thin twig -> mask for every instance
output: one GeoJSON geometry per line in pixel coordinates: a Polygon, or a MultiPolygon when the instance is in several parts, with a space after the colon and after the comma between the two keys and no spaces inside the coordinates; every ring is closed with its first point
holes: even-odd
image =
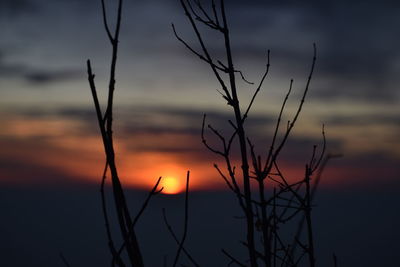
{"type": "Polygon", "coordinates": [[[227,256],[230,260],[240,266],[245,267],[247,266],[244,264],[243,264],[227,252],[227,251],[223,249],[221,250],[223,254],[227,256]]]}
{"type": "MultiPolygon", "coordinates": [[[[190,22],[202,49],[204,54],[204,57],[210,62],[212,62],[212,59],[205,44],[196,24],[194,20],[185,3],[185,0],[180,0],[182,7],[184,10],[186,15],[190,22]]],[[[209,64],[215,76],[219,82],[225,94],[225,96],[228,100],[228,104],[232,104],[229,102],[232,98],[229,92],[225,83],[218,72],[218,69],[217,69],[215,64],[209,64]]]]}
{"type": "MultiPolygon", "coordinates": [[[[113,133],[112,129],[113,111],[113,99],[115,87],[115,75],[117,59],[119,36],[122,17],[122,0],[118,0],[118,9],[114,36],[111,35],[107,20],[106,11],[104,0],[102,0],[103,20],[105,29],[112,45],[112,54],[108,90],[108,97],[106,109],[104,116],[101,111],[99,101],[97,97],[96,89],[94,81],[94,76],[91,69],[90,61],[87,60],[88,78],[95,106],[98,121],[108,165],[110,171],[116,211],[121,232],[131,264],[136,267],[143,267],[143,261],[136,236],[132,228],[132,219],[128,208],[126,202],[123,189],[121,184],[119,178],[115,161],[115,157],[113,143],[113,133]]],[[[113,262],[119,258],[115,259],[115,253],[113,253],[114,257],[113,262]]]]}
{"type": "Polygon", "coordinates": [[[188,199],[189,195],[189,189],[190,171],[188,171],[187,174],[186,182],[185,199],[185,204],[184,225],[184,230],[183,235],[180,241],[178,239],[167,219],[165,209],[163,208],[162,210],[164,222],[166,225],[170,233],[178,245],[178,249],[175,258],[173,266],[176,266],[177,263],[180,255],[181,251],[187,256],[192,263],[193,265],[198,266],[200,266],[199,265],[188,252],[185,248],[184,245],[185,240],[187,235],[188,227],[188,222],[189,216],[188,212],[189,208],[189,203],[188,199]]]}
{"type": "MultiPolygon", "coordinates": [[[[162,210],[163,218],[165,225],[166,225],[168,230],[176,243],[179,245],[180,243],[177,237],[177,236],[172,228],[172,226],[170,225],[166,216],[166,212],[164,207],[162,210]]],[[[184,246],[182,246],[182,250],[184,254],[185,254],[192,263],[193,265],[198,267],[200,266],[193,258],[184,246]]]]}
{"type": "Polygon", "coordinates": [[[59,255],[62,261],[66,267],[71,267],[71,266],[67,260],[64,256],[63,253],[60,253],[59,255]]]}
{"type": "Polygon", "coordinates": [[[337,257],[335,253],[333,253],[333,257],[334,267],[337,267],[338,265],[337,257]]]}
{"type": "Polygon", "coordinates": [[[188,207],[189,187],[189,183],[190,171],[188,171],[187,174],[186,182],[185,199],[185,203],[184,222],[184,228],[182,238],[180,242],[179,241],[179,246],[176,254],[174,262],[173,267],[175,267],[178,262],[181,251],[182,251],[183,245],[186,239],[188,228],[188,207]]]}
{"type": "Polygon", "coordinates": [[[269,72],[270,64],[270,50],[268,50],[267,53],[267,62],[266,69],[257,88],[256,89],[248,106],[243,116],[243,122],[248,116],[248,114],[253,104],[255,99],[261,88],[263,84],[265,79],[267,76],[269,72]]]}
{"type": "Polygon", "coordinates": [[[115,40],[114,39],[111,34],[111,32],[108,25],[107,18],[106,9],[105,5],[104,0],[101,0],[102,7],[103,21],[106,32],[109,39],[111,43],[115,40]]]}
{"type": "Polygon", "coordinates": [[[106,161],[103,173],[101,185],[100,189],[102,204],[103,215],[105,223],[105,225],[108,241],[108,245],[111,253],[113,257],[112,263],[114,264],[115,263],[122,267],[125,266],[121,257],[120,258],[120,253],[117,252],[115,248],[114,242],[112,236],[107,209],[106,202],[106,197],[104,188],[105,186],[106,175],[108,167],[108,162],[106,161]]]}
{"type": "MultiPolygon", "coordinates": [[[[204,114],[203,119],[201,132],[201,136],[202,142],[206,147],[208,149],[212,152],[219,155],[223,157],[225,157],[226,154],[225,153],[210,146],[207,141],[205,137],[204,131],[205,127],[205,124],[206,114],[204,114]]],[[[224,145],[225,148],[225,141],[222,137],[222,141],[224,145]]],[[[221,136],[218,134],[217,134],[217,135],[221,136]]]]}
{"type": "Polygon", "coordinates": [[[136,216],[133,221],[133,227],[135,227],[135,226],[138,221],[140,217],[143,213],[152,197],[157,194],[163,191],[163,186],[161,189],[157,190],[160,182],[162,178],[163,177],[159,177],[156,183],[152,189],[149,193],[141,208],[136,216]]]}
{"type": "Polygon", "coordinates": [[[273,154],[270,161],[268,163],[268,167],[266,164],[265,168],[265,172],[267,172],[267,173],[271,170],[273,163],[277,158],[280,152],[284,146],[292,130],[295,125],[299,115],[300,115],[306,97],[309,89],[309,87],[313,74],[316,61],[316,56],[317,52],[315,42],[313,45],[313,57],[309,75],[306,83],[300,103],[298,107],[295,115],[291,121],[292,122],[288,123],[288,127],[286,131],[280,144],[273,154]]]}

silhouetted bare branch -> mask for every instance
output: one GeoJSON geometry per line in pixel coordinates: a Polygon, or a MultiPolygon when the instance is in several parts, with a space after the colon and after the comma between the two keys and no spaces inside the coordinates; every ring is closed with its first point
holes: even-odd
{"type": "Polygon", "coordinates": [[[184,243],[186,239],[188,228],[188,207],[189,187],[190,172],[188,170],[187,175],[186,181],[185,200],[184,220],[184,226],[182,238],[179,243],[179,245],[175,258],[174,262],[173,267],[175,267],[178,262],[184,243]]]}
{"type": "MultiPolygon", "coordinates": [[[[116,23],[114,35],[112,35],[108,24],[106,10],[104,0],[102,0],[103,21],[106,32],[112,46],[112,57],[110,67],[110,72],[108,90],[108,96],[105,115],[102,113],[97,95],[94,79],[95,76],[92,71],[90,60],[87,61],[87,66],[88,78],[91,90],[103,143],[107,162],[102,181],[102,189],[103,209],[104,217],[109,218],[105,207],[104,186],[105,174],[108,166],[111,176],[111,180],[116,211],[121,233],[131,265],[135,267],[142,267],[143,263],[142,256],[138,244],[135,232],[134,232],[132,219],[125,198],[123,188],[120,182],[115,161],[115,157],[113,143],[113,133],[112,129],[113,113],[113,99],[115,87],[115,75],[118,49],[119,37],[122,15],[122,0],[118,0],[118,7],[116,23]]],[[[122,260],[118,253],[116,253],[112,240],[109,226],[106,226],[110,249],[113,256],[113,262],[117,262],[120,266],[123,266],[122,260]]],[[[106,225],[109,225],[107,218],[106,225]]]]}
{"type": "Polygon", "coordinates": [[[63,254],[64,253],[60,253],[59,255],[63,263],[66,267],[71,267],[71,266],[63,254]]]}
{"type": "MultiPolygon", "coordinates": [[[[325,149],[325,135],[323,130],[324,145],[321,154],[317,157],[317,148],[314,147],[310,162],[308,164],[306,177],[293,182],[287,178],[278,167],[277,159],[298,119],[308,92],[316,61],[316,46],[313,44],[313,56],[309,75],[300,100],[294,115],[288,123],[278,144],[278,135],[288,99],[293,87],[293,80],[291,80],[289,89],[283,101],[273,133],[271,143],[264,160],[261,156],[256,154],[255,146],[246,132],[244,124],[269,72],[270,64],[270,51],[268,51],[266,69],[247,106],[243,113],[239,103],[236,77],[237,73],[244,82],[250,83],[244,76],[242,71],[235,69],[231,47],[230,34],[224,0],[220,0],[218,8],[215,1],[211,0],[211,7],[206,9],[202,1],[196,0],[179,0],[203,52],[198,52],[178,35],[173,27],[175,35],[180,42],[195,55],[210,66],[220,84],[222,91],[217,90],[232,108],[236,119],[228,121],[234,130],[228,137],[211,125],[207,125],[208,130],[213,133],[212,137],[217,141],[217,145],[210,145],[205,136],[205,115],[203,119],[201,136],[204,146],[213,153],[219,155],[225,160],[226,170],[222,170],[218,165],[214,164],[215,168],[229,188],[237,197],[245,215],[246,223],[246,247],[248,251],[249,263],[252,267],[258,266],[258,259],[262,259],[267,267],[277,266],[278,260],[284,265],[295,266],[295,260],[290,253],[290,245],[285,245],[285,241],[280,238],[279,226],[301,214],[309,215],[312,205],[310,199],[312,195],[309,182],[314,171],[320,165],[325,149]],[[214,58],[210,54],[197,23],[206,26],[206,30],[216,31],[222,35],[225,53],[225,61],[214,58]],[[239,152],[241,168],[241,173],[236,173],[233,164],[232,147],[237,144],[239,152]],[[257,230],[261,231],[262,254],[256,250],[255,241],[255,224],[257,224],[257,230]],[[254,198],[250,185],[250,178],[257,183],[258,199],[254,198]],[[267,185],[274,189],[273,195],[268,197],[266,191],[267,185]],[[237,179],[242,179],[240,186],[237,179]]],[[[312,235],[311,222],[308,222],[309,235],[312,235]]],[[[308,249],[305,254],[309,256],[313,253],[313,249],[308,249]]],[[[236,262],[234,256],[231,262],[236,262]]],[[[309,238],[308,243],[313,242],[309,238]]]]}
{"type": "Polygon", "coordinates": [[[149,193],[141,208],[134,219],[133,223],[133,227],[135,227],[135,226],[138,221],[140,217],[143,213],[152,197],[157,194],[163,191],[163,187],[160,189],[158,189],[159,184],[162,178],[163,177],[159,177],[156,183],[152,189],[149,193]]]}
{"type": "Polygon", "coordinates": [[[175,256],[173,265],[174,267],[177,265],[181,252],[183,252],[188,258],[193,265],[198,267],[199,265],[185,248],[184,243],[186,239],[188,229],[189,213],[189,187],[190,177],[190,173],[188,170],[186,180],[185,196],[185,200],[184,221],[183,234],[181,240],[178,239],[174,231],[167,218],[165,209],[163,207],[162,211],[164,222],[167,227],[168,230],[175,241],[178,245],[178,248],[175,256]]]}
{"type": "Polygon", "coordinates": [[[233,263],[235,263],[240,266],[245,267],[247,266],[244,264],[243,264],[233,256],[225,250],[223,249],[221,250],[223,254],[227,256],[231,261],[233,263]]]}

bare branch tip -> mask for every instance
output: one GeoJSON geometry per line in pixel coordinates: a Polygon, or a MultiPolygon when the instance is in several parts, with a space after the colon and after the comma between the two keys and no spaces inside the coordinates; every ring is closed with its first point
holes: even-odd
{"type": "Polygon", "coordinates": [[[317,49],[316,43],[313,43],[313,51],[314,55],[313,59],[315,60],[316,59],[317,49]]]}

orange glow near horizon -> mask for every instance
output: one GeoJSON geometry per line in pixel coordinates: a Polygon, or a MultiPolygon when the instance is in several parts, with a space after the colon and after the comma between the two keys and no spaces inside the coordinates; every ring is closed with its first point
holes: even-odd
{"type": "Polygon", "coordinates": [[[163,189],[161,193],[166,194],[177,194],[181,192],[182,192],[182,186],[178,180],[174,177],[164,177],[166,178],[162,178],[160,184],[160,188],[164,188],[163,189]]]}
{"type": "MultiPolygon", "coordinates": [[[[0,144],[2,148],[0,155],[12,167],[4,168],[0,174],[0,183],[39,185],[52,183],[75,182],[100,184],[105,158],[100,135],[89,131],[80,130],[86,126],[82,121],[70,119],[66,120],[50,118],[34,119],[15,117],[4,121],[5,126],[0,135],[0,144]]],[[[227,186],[212,165],[220,159],[209,153],[200,154],[203,148],[195,136],[188,134],[176,134],[172,132],[163,135],[142,133],[136,135],[132,139],[125,137],[115,139],[116,162],[121,182],[125,188],[149,191],[153,188],[158,178],[162,177],[159,188],[164,187],[163,194],[177,194],[185,192],[186,174],[190,169],[190,191],[227,190],[227,186]],[[143,149],[142,144],[147,144],[150,148],[143,149]],[[182,149],[165,149],[177,147],[182,149]]],[[[372,178],[360,180],[360,177],[370,177],[371,168],[339,164],[334,167],[328,166],[323,179],[323,185],[331,187],[360,183],[367,184],[372,178]]],[[[301,179],[304,172],[304,163],[288,163],[282,162],[281,169],[285,171],[285,176],[296,180],[301,179]]],[[[380,183],[385,183],[384,177],[394,177],[389,168],[385,175],[379,174],[380,183]]],[[[239,162],[232,162],[238,169],[238,183],[241,183],[239,162]]],[[[221,170],[225,170],[223,161],[219,163],[221,170]]],[[[108,173],[107,182],[111,181],[108,173]]]]}
{"type": "Polygon", "coordinates": [[[224,185],[216,172],[207,160],[201,161],[196,161],[187,157],[174,153],[145,152],[137,154],[126,154],[119,163],[121,181],[126,186],[132,188],[147,190],[151,189],[155,184],[158,178],[162,176],[160,183],[159,188],[164,187],[163,193],[168,194],[177,194],[185,191],[187,170],[190,170],[190,182],[189,186],[191,191],[208,190],[223,188],[224,185]]]}

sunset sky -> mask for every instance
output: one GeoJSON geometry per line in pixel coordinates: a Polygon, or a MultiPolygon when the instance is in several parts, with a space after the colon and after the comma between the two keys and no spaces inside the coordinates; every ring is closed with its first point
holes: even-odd
{"type": "MultiPolygon", "coordinates": [[[[320,144],[322,123],[326,126],[329,153],[342,153],[345,157],[330,165],[336,167],[327,171],[326,184],[344,187],[349,184],[381,186],[398,183],[400,150],[399,127],[400,42],[396,30],[399,24],[398,7],[391,3],[329,1],[322,4],[310,1],[301,4],[289,1],[284,4],[273,3],[230,1],[229,7],[234,53],[236,64],[251,82],[258,81],[265,67],[267,49],[271,49],[271,70],[256,102],[250,127],[250,135],[260,147],[260,153],[267,148],[271,130],[291,78],[295,79],[294,92],[285,120],[293,113],[305,83],[312,56],[312,42],[318,46],[318,59],[308,98],[303,113],[282,160],[291,168],[301,167],[310,154],[313,144],[320,144]]],[[[97,182],[100,175],[103,155],[85,70],[85,60],[91,58],[101,98],[105,104],[106,85],[110,56],[110,48],[102,25],[100,7],[97,1],[74,1],[6,0],[1,3],[0,24],[3,30],[0,42],[0,108],[2,126],[0,132],[2,173],[0,183],[38,184],[52,182],[97,182]]],[[[117,155],[123,178],[127,184],[137,187],[149,187],[160,176],[175,175],[184,180],[186,170],[193,170],[193,189],[215,189],[222,185],[211,166],[216,159],[201,145],[200,130],[203,113],[208,113],[209,121],[222,131],[229,132],[230,109],[216,90],[219,86],[206,65],[188,52],[173,36],[171,23],[176,24],[178,32],[195,46],[193,35],[176,1],[127,1],[125,5],[118,66],[115,111],[117,155]]],[[[213,35],[205,33],[212,52],[216,57],[222,57],[221,42],[213,35]]],[[[239,83],[243,106],[247,103],[254,87],[239,83]]]]}
{"type": "MultiPolygon", "coordinates": [[[[292,78],[295,84],[284,120],[290,119],[298,104],[311,65],[313,42],[317,45],[317,62],[308,97],[297,125],[280,159],[283,167],[292,178],[301,177],[305,162],[311,157],[313,144],[321,145],[321,127],[325,125],[328,152],[344,156],[329,163],[321,186],[328,190],[372,189],[379,191],[400,190],[400,34],[400,4],[393,1],[250,1],[228,0],[227,4],[235,63],[250,81],[257,83],[265,70],[267,49],[271,50],[271,69],[250,115],[248,132],[260,154],[266,153],[279,109],[292,78]]],[[[105,104],[111,50],[102,22],[100,0],[0,0],[0,187],[27,188],[31,191],[44,186],[81,185],[99,185],[104,164],[104,154],[86,74],[86,60],[91,59],[101,102],[105,104]]],[[[170,193],[183,191],[187,169],[192,172],[191,190],[200,192],[226,190],[212,164],[221,160],[202,145],[200,136],[203,113],[207,114],[208,121],[226,135],[231,131],[228,120],[232,118],[231,110],[219,93],[218,83],[208,67],[176,40],[171,27],[173,22],[179,34],[195,47],[199,47],[177,0],[138,0],[125,1],[118,63],[114,119],[117,162],[123,184],[130,189],[150,189],[160,176],[177,181],[170,193]]],[[[224,59],[222,41],[213,34],[205,32],[206,42],[215,57],[224,59]]],[[[255,87],[239,81],[239,92],[244,108],[248,102],[255,87]]],[[[116,6],[108,3],[111,11],[116,6]]]]}

